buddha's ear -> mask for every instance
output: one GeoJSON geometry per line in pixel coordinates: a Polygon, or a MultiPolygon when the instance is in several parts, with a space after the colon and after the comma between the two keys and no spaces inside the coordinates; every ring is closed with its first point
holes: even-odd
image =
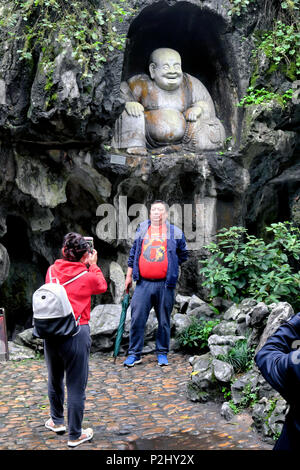
{"type": "Polygon", "coordinates": [[[153,80],[154,77],[154,72],[156,67],[155,63],[151,62],[153,63],[150,63],[149,68],[150,75],[153,80]]]}

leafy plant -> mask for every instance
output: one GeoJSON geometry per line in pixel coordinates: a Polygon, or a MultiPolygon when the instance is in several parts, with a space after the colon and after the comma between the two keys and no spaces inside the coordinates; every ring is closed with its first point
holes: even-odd
{"type": "Polygon", "coordinates": [[[183,329],[177,336],[180,346],[184,349],[190,352],[195,351],[199,352],[207,349],[208,345],[208,338],[212,333],[212,329],[218,324],[220,320],[211,320],[197,319],[196,317],[192,317],[190,325],[183,329]]]}
{"type": "MultiPolygon", "coordinates": [[[[33,60],[37,50],[40,54],[41,65],[46,68],[50,77],[54,67],[55,58],[62,49],[71,46],[73,57],[80,66],[84,77],[88,76],[92,71],[97,71],[106,60],[109,52],[118,49],[123,49],[125,42],[125,36],[118,33],[115,24],[122,22],[133,10],[128,7],[126,0],[106,1],[103,8],[98,8],[98,2],[89,0],[67,2],[63,0],[18,0],[7,3],[1,0],[2,8],[2,17],[0,24],[8,39],[16,40],[22,46],[17,50],[20,60],[33,60]]],[[[49,78],[47,87],[51,89],[51,82],[49,78]]]]}
{"type": "Polygon", "coordinates": [[[235,373],[239,373],[247,371],[251,366],[253,361],[254,351],[248,349],[247,344],[247,340],[239,340],[229,351],[226,355],[218,355],[218,359],[219,359],[232,365],[235,373]]]}
{"type": "Polygon", "coordinates": [[[254,58],[261,50],[271,62],[269,73],[270,73],[280,68],[290,79],[295,80],[300,73],[300,56],[299,54],[300,38],[299,30],[297,24],[287,24],[280,20],[276,21],[272,30],[268,31],[263,31],[257,34],[256,43],[256,48],[253,52],[254,58]]]}
{"type": "Polygon", "coordinates": [[[247,90],[245,97],[239,102],[237,106],[242,107],[249,106],[255,104],[260,104],[269,102],[275,100],[283,107],[292,99],[293,93],[293,89],[288,89],[285,93],[281,94],[275,93],[271,91],[265,89],[264,87],[255,89],[255,88],[251,86],[247,90]]]}
{"type": "Polygon", "coordinates": [[[239,405],[241,409],[249,407],[253,407],[256,402],[257,404],[258,399],[258,395],[259,387],[255,387],[253,391],[250,383],[245,385],[243,392],[243,396],[239,404],[239,405]]]}
{"type": "Polygon", "coordinates": [[[251,3],[256,3],[256,1],[254,0],[230,0],[230,1],[232,5],[231,9],[228,11],[228,15],[231,16],[241,16],[242,13],[246,11],[251,3]]]}
{"type": "Polygon", "coordinates": [[[259,387],[255,387],[253,391],[250,383],[246,384],[243,390],[243,395],[239,403],[238,404],[234,403],[233,399],[231,397],[231,390],[229,390],[225,387],[222,388],[223,395],[225,400],[227,401],[229,406],[236,415],[244,409],[249,407],[253,407],[257,402],[259,399],[259,387]]]}
{"type": "MultiPolygon", "coordinates": [[[[267,90],[261,86],[256,87],[256,82],[258,77],[262,78],[265,77],[270,82],[270,77],[274,72],[279,71],[290,81],[294,81],[299,78],[300,70],[300,60],[299,47],[300,43],[299,18],[300,0],[281,0],[274,2],[268,0],[264,0],[260,5],[261,15],[264,19],[264,24],[271,23],[268,29],[257,30],[255,34],[255,47],[252,52],[253,64],[255,71],[250,82],[250,86],[238,106],[246,106],[268,102],[275,99],[280,103],[283,107],[287,105],[292,96],[292,89],[287,89],[284,93],[279,93],[274,89],[267,90]],[[258,74],[260,60],[263,54],[269,61],[269,66],[266,72],[258,74]],[[270,23],[270,17],[274,19],[270,23]]],[[[248,7],[253,2],[242,0],[231,0],[232,6],[230,15],[240,16],[248,7]]]]}
{"type": "Polygon", "coordinates": [[[216,237],[216,241],[206,246],[209,254],[207,259],[199,261],[202,266],[200,272],[204,278],[203,285],[209,289],[211,298],[218,296],[229,299],[237,303],[247,297],[252,297],[260,301],[270,303],[282,300],[289,302],[295,308],[300,307],[300,273],[299,269],[300,247],[300,229],[294,226],[289,222],[279,222],[266,228],[266,233],[272,240],[268,243],[262,239],[248,234],[245,227],[235,227],[220,230],[216,237]]]}

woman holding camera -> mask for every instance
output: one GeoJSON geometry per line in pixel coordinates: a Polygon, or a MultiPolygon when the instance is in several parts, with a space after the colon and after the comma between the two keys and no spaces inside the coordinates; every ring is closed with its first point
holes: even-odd
{"type": "Polygon", "coordinates": [[[81,428],[84,413],[85,391],[88,378],[88,366],[91,343],[89,324],[91,307],[91,296],[103,293],[107,290],[107,284],[101,270],[97,265],[97,251],[91,249],[89,244],[85,238],[79,234],[71,232],[64,237],[61,259],[57,259],[53,265],[49,268],[46,277],[46,283],[56,278],[62,285],[84,271],[89,271],[82,276],[65,286],[66,291],[76,318],[80,317],[80,327],[78,333],[71,337],[45,339],[44,345],[45,355],[48,371],[48,395],[50,403],[50,418],[45,422],[45,427],[57,433],[63,432],[67,429],[64,423],[64,376],[66,372],[66,384],[68,395],[68,404],[67,402],[69,434],[68,446],[75,447],[84,442],[92,439],[94,431],[90,428],[86,429],[81,428]]]}

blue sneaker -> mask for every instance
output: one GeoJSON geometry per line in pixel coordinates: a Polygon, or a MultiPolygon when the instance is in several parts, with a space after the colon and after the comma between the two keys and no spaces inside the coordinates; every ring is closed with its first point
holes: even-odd
{"type": "Polygon", "coordinates": [[[129,355],[125,361],[124,361],[123,365],[128,367],[132,367],[136,364],[137,364],[141,363],[141,359],[133,355],[129,355]]]}
{"type": "Polygon", "coordinates": [[[157,357],[158,361],[158,365],[161,366],[166,366],[168,365],[168,361],[167,356],[166,354],[158,354],[157,357]]]}

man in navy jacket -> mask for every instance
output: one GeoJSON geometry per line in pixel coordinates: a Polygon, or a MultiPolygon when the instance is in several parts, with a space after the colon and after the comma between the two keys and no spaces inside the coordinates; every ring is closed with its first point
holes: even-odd
{"type": "Polygon", "coordinates": [[[262,374],[272,387],[280,393],[290,406],[281,434],[274,447],[274,450],[298,450],[300,439],[300,350],[296,350],[300,345],[300,313],[298,313],[287,322],[281,325],[275,333],[267,340],[265,344],[255,356],[255,361],[262,374]]]}
{"type": "Polygon", "coordinates": [[[151,206],[150,219],[140,224],[136,232],[134,241],[128,260],[128,268],[125,285],[125,290],[130,289],[133,279],[137,283],[131,303],[131,324],[128,356],[124,363],[126,367],[131,367],[140,362],[144,341],[144,331],[151,308],[154,307],[158,321],[158,328],[156,340],[156,352],[159,366],[168,365],[167,354],[169,350],[170,332],[170,318],[174,303],[174,294],[179,272],[179,266],[187,259],[188,255],[184,234],[179,228],[168,223],[167,218],[168,214],[166,204],[162,201],[155,201],[151,206]]]}

